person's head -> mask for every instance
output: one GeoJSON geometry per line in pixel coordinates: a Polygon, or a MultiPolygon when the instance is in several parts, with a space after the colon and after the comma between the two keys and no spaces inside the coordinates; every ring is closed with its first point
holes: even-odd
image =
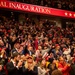
{"type": "Polygon", "coordinates": [[[15,61],[19,61],[20,59],[20,55],[18,53],[14,53],[13,52],[12,57],[15,61]]]}
{"type": "Polygon", "coordinates": [[[28,35],[28,39],[31,39],[32,38],[30,34],[28,35]]]}
{"type": "Polygon", "coordinates": [[[26,56],[25,55],[21,55],[21,59],[24,61],[26,61],[26,56]]]}
{"type": "Polygon", "coordinates": [[[65,47],[63,47],[63,51],[66,51],[68,49],[65,47]]]}
{"type": "Polygon", "coordinates": [[[54,70],[51,75],[62,75],[62,72],[58,70],[54,70]]]}
{"type": "Polygon", "coordinates": [[[60,47],[57,43],[56,48],[57,51],[58,49],[59,51],[60,47]]]}
{"type": "Polygon", "coordinates": [[[64,59],[61,55],[59,58],[59,62],[63,64],[64,63],[64,59]]]}
{"type": "Polygon", "coordinates": [[[29,51],[32,51],[33,49],[32,45],[31,47],[30,45],[28,48],[29,51]]]}
{"type": "Polygon", "coordinates": [[[54,43],[51,47],[52,48],[54,49],[55,47],[54,43]]]}
{"type": "Polygon", "coordinates": [[[0,39],[0,46],[4,46],[4,43],[2,39],[0,39]]]}
{"type": "Polygon", "coordinates": [[[5,49],[3,47],[0,53],[2,54],[5,54],[5,49]]]}
{"type": "Polygon", "coordinates": [[[49,56],[51,57],[49,58],[54,58],[54,54],[52,53],[51,52],[49,56]]]}
{"type": "Polygon", "coordinates": [[[17,62],[20,63],[21,67],[22,66],[24,61],[22,60],[24,59],[21,59],[17,62]]]}
{"type": "Polygon", "coordinates": [[[24,64],[25,68],[28,68],[30,70],[31,69],[32,71],[33,67],[34,69],[35,63],[32,56],[28,56],[25,62],[25,66],[24,64]]]}
{"type": "Polygon", "coordinates": [[[75,54],[75,47],[73,51],[75,54]]]}
{"type": "Polygon", "coordinates": [[[45,39],[45,42],[48,41],[48,37],[43,38],[45,39]]]}
{"type": "Polygon", "coordinates": [[[55,64],[56,64],[57,61],[55,60],[54,59],[52,63],[55,64]]]}
{"type": "Polygon", "coordinates": [[[18,42],[17,41],[14,45],[15,48],[19,49],[20,47],[20,43],[18,42]]]}
{"type": "Polygon", "coordinates": [[[27,59],[28,64],[29,63],[33,63],[33,59],[32,56],[28,56],[27,59]]]}
{"type": "Polygon", "coordinates": [[[14,29],[12,36],[11,37],[12,41],[15,41],[17,38],[15,34],[14,35],[15,31],[14,29]]]}
{"type": "Polygon", "coordinates": [[[25,47],[21,46],[20,47],[18,51],[18,53],[22,54],[22,52],[24,48],[25,47]]]}
{"type": "Polygon", "coordinates": [[[38,46],[38,50],[42,50],[42,47],[40,46],[38,46]]]}
{"type": "Polygon", "coordinates": [[[44,58],[41,62],[41,67],[45,67],[46,65],[46,60],[44,58]]]}

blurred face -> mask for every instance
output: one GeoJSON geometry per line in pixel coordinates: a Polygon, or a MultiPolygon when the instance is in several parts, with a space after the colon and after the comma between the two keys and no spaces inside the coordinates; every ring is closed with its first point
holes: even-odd
{"type": "Polygon", "coordinates": [[[41,50],[43,48],[40,46],[38,46],[38,49],[41,50]]]}
{"type": "Polygon", "coordinates": [[[29,63],[33,63],[33,59],[31,58],[27,58],[27,62],[29,63]]]}
{"type": "Polygon", "coordinates": [[[28,49],[28,50],[32,51],[33,49],[34,48],[30,46],[28,49]]]}
{"type": "Polygon", "coordinates": [[[60,46],[57,46],[56,49],[59,50],[60,48],[60,46]]]}
{"type": "Polygon", "coordinates": [[[2,40],[2,37],[0,37],[0,40],[2,40]]]}
{"type": "Polygon", "coordinates": [[[23,50],[23,48],[22,45],[18,51],[20,54],[23,50]]]}
{"type": "Polygon", "coordinates": [[[56,64],[56,60],[53,60],[53,64],[56,64]]]}
{"type": "Polygon", "coordinates": [[[42,63],[41,61],[42,66],[45,66],[46,64],[46,60],[42,60],[42,63]]]}
{"type": "Polygon", "coordinates": [[[47,49],[46,45],[45,47],[44,45],[44,49],[47,49]]]}
{"type": "Polygon", "coordinates": [[[31,39],[31,35],[28,35],[28,39],[31,39]]]}
{"type": "Polygon", "coordinates": [[[5,52],[5,50],[3,48],[1,51],[1,54],[4,54],[5,52]]]}
{"type": "Polygon", "coordinates": [[[20,59],[19,62],[22,67],[23,61],[23,59],[20,59]]]}
{"type": "Polygon", "coordinates": [[[4,46],[4,43],[1,39],[0,41],[0,45],[3,46],[4,46]]]}
{"type": "Polygon", "coordinates": [[[75,40],[75,37],[73,37],[73,40],[75,40]]]}
{"type": "Polygon", "coordinates": [[[49,38],[45,37],[45,41],[48,41],[48,39],[49,38]]]}
{"type": "Polygon", "coordinates": [[[5,35],[4,38],[5,39],[7,39],[5,35]]]}
{"type": "Polygon", "coordinates": [[[63,48],[63,51],[67,50],[65,49],[67,48],[63,48]]]}
{"type": "Polygon", "coordinates": [[[38,40],[38,36],[36,36],[35,39],[38,40]]]}
{"type": "Polygon", "coordinates": [[[20,48],[20,44],[18,43],[16,43],[15,46],[18,50],[20,48]]]}
{"type": "Polygon", "coordinates": [[[59,60],[61,61],[59,62],[63,64],[64,62],[64,58],[62,57],[61,56],[59,60]]]}
{"type": "Polygon", "coordinates": [[[26,56],[25,55],[21,55],[21,59],[23,59],[23,61],[26,61],[26,56]]]}
{"type": "Polygon", "coordinates": [[[52,47],[53,48],[55,48],[54,44],[52,47]]]}
{"type": "Polygon", "coordinates": [[[75,52],[75,47],[74,49],[74,54],[75,52]]]}
{"type": "Polygon", "coordinates": [[[10,39],[13,41],[17,40],[16,39],[16,34],[15,36],[13,30],[12,33],[10,35],[10,39]]]}
{"type": "Polygon", "coordinates": [[[21,57],[19,54],[16,58],[17,62],[18,61],[22,58],[21,57]]]}
{"type": "Polygon", "coordinates": [[[50,41],[49,43],[51,46],[52,42],[52,41],[50,41]]]}
{"type": "Polygon", "coordinates": [[[54,57],[53,53],[50,53],[50,57],[53,58],[54,57]]]}

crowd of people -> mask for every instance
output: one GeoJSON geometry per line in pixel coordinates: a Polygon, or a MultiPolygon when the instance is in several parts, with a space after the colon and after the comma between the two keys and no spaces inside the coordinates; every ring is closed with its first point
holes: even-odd
{"type": "Polygon", "coordinates": [[[11,1],[16,1],[30,4],[38,5],[48,7],[56,8],[66,10],[75,11],[75,4],[74,0],[13,0],[11,1]]]}
{"type": "Polygon", "coordinates": [[[33,20],[28,17],[26,18],[24,23],[22,24],[21,24],[17,21],[14,20],[16,19],[11,19],[7,17],[3,16],[1,16],[0,21],[0,75],[75,75],[75,25],[70,26],[66,26],[66,28],[61,28],[55,25],[51,25],[49,21],[50,20],[43,20],[45,21],[39,20],[38,26],[35,20],[33,20]]]}

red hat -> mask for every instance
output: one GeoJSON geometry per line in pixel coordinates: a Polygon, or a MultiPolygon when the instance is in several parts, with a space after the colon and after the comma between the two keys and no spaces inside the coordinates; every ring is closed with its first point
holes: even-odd
{"type": "Polygon", "coordinates": [[[60,44],[56,44],[55,47],[58,47],[59,45],[60,44]]]}

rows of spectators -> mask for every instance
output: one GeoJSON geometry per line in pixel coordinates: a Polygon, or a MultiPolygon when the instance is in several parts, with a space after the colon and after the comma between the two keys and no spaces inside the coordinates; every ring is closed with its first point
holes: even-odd
{"type": "Polygon", "coordinates": [[[39,20],[38,23],[39,21],[38,26],[35,21],[35,20],[33,21],[32,19],[28,18],[26,18],[24,23],[22,24],[24,25],[20,24],[17,20],[16,22],[15,19],[11,19],[4,16],[1,16],[0,25],[0,75],[75,75],[75,25],[69,26],[71,27],[62,28],[58,27],[55,25],[50,25],[50,22],[47,20],[43,20],[45,21],[39,20]]]}
{"type": "Polygon", "coordinates": [[[13,1],[24,2],[25,3],[38,5],[42,6],[55,8],[62,9],[66,10],[75,11],[75,3],[74,5],[75,2],[72,0],[63,0],[65,1],[61,0],[15,0],[13,1]]]}

